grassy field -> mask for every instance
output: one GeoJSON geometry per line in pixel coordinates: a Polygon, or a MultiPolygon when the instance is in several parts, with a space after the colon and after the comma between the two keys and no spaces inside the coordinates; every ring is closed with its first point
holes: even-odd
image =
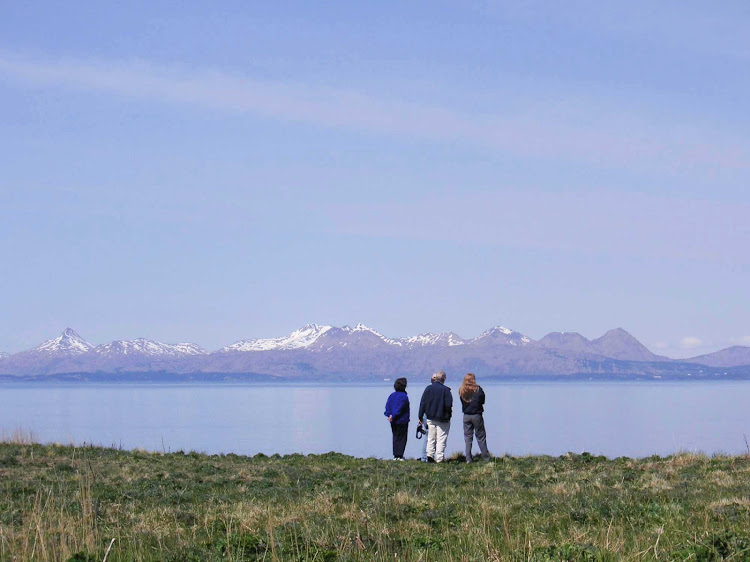
{"type": "Polygon", "coordinates": [[[466,464],[457,459],[440,465],[353,458],[337,454],[282,457],[151,453],[87,447],[0,443],[0,560],[118,561],[123,560],[201,561],[206,560],[461,560],[750,560],[750,460],[746,457],[709,457],[686,454],[663,458],[609,460],[585,454],[557,457],[498,458],[494,462],[466,464]]]}

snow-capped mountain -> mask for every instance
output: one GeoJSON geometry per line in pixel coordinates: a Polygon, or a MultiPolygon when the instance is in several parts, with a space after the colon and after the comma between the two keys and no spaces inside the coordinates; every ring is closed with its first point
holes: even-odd
{"type": "Polygon", "coordinates": [[[301,328],[284,337],[275,338],[242,340],[221,349],[220,352],[242,352],[296,349],[310,347],[321,336],[331,329],[331,326],[323,326],[315,324],[308,324],[301,328]]]}
{"type": "Polygon", "coordinates": [[[54,339],[46,341],[31,351],[38,354],[59,355],[79,355],[87,353],[94,349],[94,345],[86,341],[78,334],[70,328],[66,328],[60,336],[54,339]]]}
{"type": "Polygon", "coordinates": [[[469,371],[482,377],[503,376],[595,375],[630,376],[681,376],[689,372],[693,376],[750,376],[750,348],[734,348],[708,356],[680,362],[655,355],[623,329],[611,330],[598,339],[590,340],[577,333],[552,333],[537,341],[508,328],[497,326],[471,339],[464,339],[453,333],[425,333],[412,337],[390,338],[362,324],[339,327],[308,324],[284,337],[241,341],[211,353],[192,343],[166,344],[141,338],[127,341],[121,340],[95,346],[68,328],[58,337],[30,350],[0,357],[0,377],[45,377],[50,375],[94,380],[105,375],[127,380],[131,377],[205,377],[209,380],[222,380],[238,376],[347,380],[378,379],[405,376],[416,382],[429,380],[429,374],[444,368],[453,379],[469,371]]]}
{"type": "Polygon", "coordinates": [[[500,344],[514,346],[525,346],[533,342],[532,339],[520,333],[501,326],[495,326],[469,341],[469,344],[475,346],[479,345],[484,346],[500,344]]]}
{"type": "Polygon", "coordinates": [[[375,350],[385,348],[400,348],[402,344],[398,341],[388,337],[360,323],[355,326],[332,327],[323,334],[312,344],[308,347],[311,351],[330,352],[338,349],[347,350],[375,350]]]}
{"type": "Polygon", "coordinates": [[[85,340],[71,328],[66,328],[60,336],[54,339],[46,341],[37,347],[24,353],[29,353],[62,356],[81,356],[87,354],[99,356],[135,355],[162,356],[180,356],[205,355],[209,353],[196,344],[190,343],[167,344],[141,338],[133,340],[120,340],[96,346],[85,340]]]}
{"type": "Polygon", "coordinates": [[[132,340],[119,340],[97,346],[91,352],[101,356],[134,355],[161,356],[194,356],[207,355],[208,352],[196,344],[190,343],[167,344],[142,338],[132,340]]]}
{"type": "Polygon", "coordinates": [[[342,330],[348,333],[355,333],[360,332],[367,333],[371,333],[383,339],[387,339],[383,335],[369,327],[361,323],[357,323],[353,328],[346,325],[342,327],[342,330]]]}
{"type": "Polygon", "coordinates": [[[256,339],[242,340],[221,349],[220,352],[247,352],[300,349],[321,350],[332,349],[336,347],[349,347],[368,342],[370,343],[397,346],[403,345],[400,340],[388,338],[361,323],[353,327],[345,326],[340,328],[326,325],[308,324],[284,337],[264,339],[256,339]]]}
{"type": "Polygon", "coordinates": [[[361,323],[359,323],[352,328],[348,326],[344,326],[342,329],[343,332],[351,336],[357,337],[359,336],[374,337],[389,345],[401,346],[402,344],[401,340],[389,338],[369,327],[361,323]]]}
{"type": "Polygon", "coordinates": [[[399,341],[404,345],[408,347],[445,346],[451,347],[455,346],[464,345],[468,343],[456,334],[452,332],[448,332],[446,333],[425,333],[410,337],[400,339],[399,341]]]}
{"type": "Polygon", "coordinates": [[[2,359],[10,356],[9,355],[9,354],[5,352],[0,351],[0,359],[2,359]]]}
{"type": "Polygon", "coordinates": [[[130,341],[116,341],[96,346],[85,340],[72,329],[68,328],[59,337],[46,341],[35,348],[14,354],[2,360],[0,374],[14,374],[24,376],[34,376],[61,373],[79,374],[84,373],[102,373],[168,371],[174,372],[184,369],[200,369],[200,361],[209,355],[207,351],[192,343],[166,344],[141,338],[130,341]]]}

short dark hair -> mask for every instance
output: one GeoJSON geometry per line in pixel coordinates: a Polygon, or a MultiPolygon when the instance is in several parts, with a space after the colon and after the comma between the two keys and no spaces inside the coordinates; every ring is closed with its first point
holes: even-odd
{"type": "Polygon", "coordinates": [[[396,379],[393,386],[395,391],[400,391],[402,392],[406,390],[407,384],[407,379],[402,377],[403,378],[400,378],[396,379]]]}

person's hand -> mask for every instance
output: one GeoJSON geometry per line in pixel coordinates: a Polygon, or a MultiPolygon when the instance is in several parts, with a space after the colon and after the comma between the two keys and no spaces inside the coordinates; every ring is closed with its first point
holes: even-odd
{"type": "Polygon", "coordinates": [[[392,421],[392,417],[394,416],[390,415],[392,416],[388,416],[387,421],[390,422],[392,421]]]}

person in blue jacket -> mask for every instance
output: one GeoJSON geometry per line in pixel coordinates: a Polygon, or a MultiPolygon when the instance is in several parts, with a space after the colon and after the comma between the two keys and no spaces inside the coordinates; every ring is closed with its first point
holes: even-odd
{"type": "Polygon", "coordinates": [[[394,392],[390,394],[386,402],[384,414],[391,425],[393,440],[393,454],[394,460],[404,460],[404,453],[407,441],[410,412],[409,398],[406,392],[407,382],[407,378],[398,378],[394,383],[394,392]]]}

